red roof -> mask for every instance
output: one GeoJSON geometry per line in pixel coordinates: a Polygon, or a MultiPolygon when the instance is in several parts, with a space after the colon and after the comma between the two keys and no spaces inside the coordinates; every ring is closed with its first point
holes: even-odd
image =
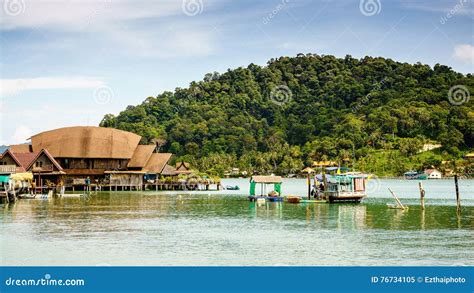
{"type": "Polygon", "coordinates": [[[30,165],[31,162],[35,159],[38,154],[38,152],[33,152],[29,153],[13,153],[14,155],[17,159],[22,167],[26,169],[26,167],[30,165]]]}

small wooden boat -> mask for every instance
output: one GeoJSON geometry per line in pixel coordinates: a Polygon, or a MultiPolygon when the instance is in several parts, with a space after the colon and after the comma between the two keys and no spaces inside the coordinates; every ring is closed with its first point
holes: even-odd
{"type": "Polygon", "coordinates": [[[299,203],[301,201],[301,197],[297,196],[293,196],[291,195],[286,197],[286,201],[289,203],[299,203]]]}

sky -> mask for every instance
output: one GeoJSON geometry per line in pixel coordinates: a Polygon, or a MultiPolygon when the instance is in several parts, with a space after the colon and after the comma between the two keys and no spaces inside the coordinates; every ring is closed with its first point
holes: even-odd
{"type": "Polygon", "coordinates": [[[474,72],[474,0],[419,1],[413,0],[314,0],[241,0],[237,1],[213,0],[165,0],[161,1],[141,0],[130,1],[126,0],[0,0],[0,144],[24,143],[31,135],[54,128],[79,125],[97,126],[106,113],[117,114],[129,105],[137,105],[149,96],[187,86],[192,81],[201,80],[207,72],[222,72],[252,63],[264,66],[269,59],[284,56],[295,56],[299,53],[311,53],[341,57],[348,55],[359,58],[369,55],[390,58],[400,62],[447,65],[464,74],[474,72]]]}

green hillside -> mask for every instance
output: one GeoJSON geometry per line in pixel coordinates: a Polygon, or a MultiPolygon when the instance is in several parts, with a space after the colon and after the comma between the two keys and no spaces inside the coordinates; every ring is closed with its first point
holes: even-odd
{"type": "Polygon", "coordinates": [[[287,174],[296,172],[313,161],[330,159],[356,168],[382,175],[401,175],[406,168],[440,167],[443,161],[459,159],[474,146],[474,104],[468,93],[474,93],[474,78],[472,74],[462,75],[443,65],[406,64],[383,58],[366,57],[362,59],[300,54],[296,57],[283,57],[271,60],[264,67],[253,64],[221,73],[208,73],[202,81],[192,82],[188,88],[178,88],[173,92],[164,92],[155,97],[148,97],[142,104],[128,107],[117,116],[109,114],[102,119],[101,126],[114,127],[143,135],[143,143],[157,142],[162,146],[161,150],[171,152],[202,170],[221,175],[233,166],[251,172],[287,174]],[[423,154],[417,152],[427,142],[442,144],[442,148],[423,154]]]}

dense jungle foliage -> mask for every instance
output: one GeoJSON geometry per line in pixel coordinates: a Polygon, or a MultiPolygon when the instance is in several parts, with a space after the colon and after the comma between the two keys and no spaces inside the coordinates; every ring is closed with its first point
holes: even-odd
{"type": "Polygon", "coordinates": [[[192,82],[188,88],[178,88],[173,92],[164,92],[155,97],[148,97],[142,104],[128,107],[116,116],[108,113],[99,125],[106,127],[113,127],[136,133],[144,137],[142,143],[157,143],[162,150],[176,154],[176,158],[191,162],[197,168],[220,176],[234,167],[252,173],[270,173],[285,174],[296,173],[314,161],[332,160],[356,169],[382,175],[400,175],[409,169],[421,169],[429,167],[444,169],[452,168],[445,161],[457,161],[463,166],[462,155],[472,149],[474,144],[474,104],[468,93],[474,93],[474,76],[455,72],[449,66],[399,63],[390,59],[369,57],[358,59],[348,56],[341,58],[311,54],[300,54],[296,57],[283,57],[270,60],[265,67],[252,64],[222,73],[207,73],[202,81],[192,82]],[[426,152],[419,151],[426,143],[441,144],[441,148],[426,152]]]}

